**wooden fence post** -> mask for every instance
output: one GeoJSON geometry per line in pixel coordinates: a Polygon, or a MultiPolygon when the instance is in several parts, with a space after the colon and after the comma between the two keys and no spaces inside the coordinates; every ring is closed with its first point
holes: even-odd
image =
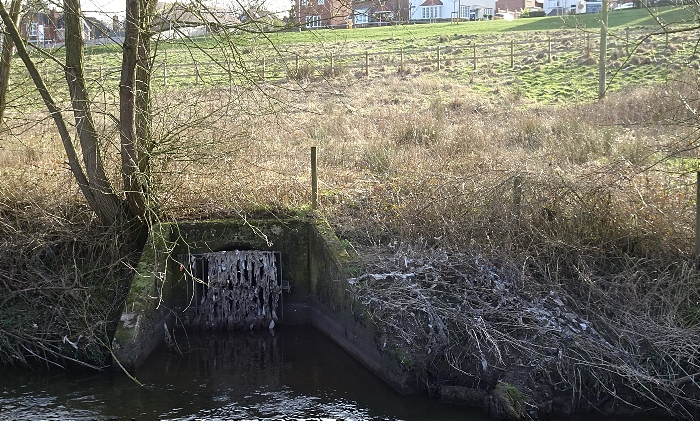
{"type": "Polygon", "coordinates": [[[590,55],[591,53],[591,47],[590,34],[591,33],[587,34],[586,47],[586,55],[590,55]]]}
{"type": "Polygon", "coordinates": [[[295,73],[296,77],[299,77],[299,54],[295,54],[295,73]]]}
{"type": "Polygon", "coordinates": [[[551,63],[552,61],[552,43],[551,36],[548,36],[548,62],[551,63]]]}
{"type": "Polygon", "coordinates": [[[475,42],[473,45],[473,69],[476,70],[477,68],[477,47],[475,42]]]}
{"type": "Polygon", "coordinates": [[[369,75],[369,56],[368,51],[365,51],[365,76],[368,77],[369,75]]]}
{"type": "Polygon", "coordinates": [[[313,146],[311,149],[311,164],[312,192],[311,197],[312,205],[312,209],[316,209],[317,205],[318,191],[317,166],[317,147],[313,146]]]}
{"type": "Polygon", "coordinates": [[[400,70],[402,73],[405,72],[404,63],[404,52],[403,47],[401,47],[400,52],[400,70]]]}
{"type": "Polygon", "coordinates": [[[195,72],[195,84],[198,84],[200,79],[200,75],[198,67],[198,61],[195,60],[194,62],[195,72]]]}
{"type": "Polygon", "coordinates": [[[440,46],[437,46],[437,70],[440,71],[441,69],[440,51],[440,46]]]}
{"type": "Polygon", "coordinates": [[[262,80],[265,80],[266,76],[266,60],[264,56],[262,59],[262,67],[261,76],[262,80]]]}
{"type": "Polygon", "coordinates": [[[626,50],[626,54],[629,55],[629,28],[627,28],[625,29],[626,35],[626,40],[625,44],[626,50]]]}
{"type": "Polygon", "coordinates": [[[334,77],[335,75],[334,62],[334,55],[332,51],[330,54],[330,73],[331,77],[334,77]]]}
{"type": "Polygon", "coordinates": [[[511,39],[510,44],[510,66],[512,70],[514,67],[514,41],[515,40],[511,39]]]}
{"type": "Polygon", "coordinates": [[[700,171],[696,171],[696,208],[695,231],[695,250],[696,256],[700,254],[700,171]]]}

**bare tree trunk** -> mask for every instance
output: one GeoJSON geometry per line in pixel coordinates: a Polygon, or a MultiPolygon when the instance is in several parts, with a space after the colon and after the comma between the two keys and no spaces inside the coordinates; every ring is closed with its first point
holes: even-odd
{"type": "Polygon", "coordinates": [[[600,41],[599,60],[599,81],[598,100],[605,98],[606,86],[606,71],[607,49],[608,19],[608,10],[609,4],[608,0],[602,0],[601,19],[600,41]]]}
{"type": "Polygon", "coordinates": [[[136,75],[136,96],[135,100],[136,124],[136,134],[138,141],[138,166],[141,173],[149,173],[150,169],[149,163],[154,144],[151,133],[151,103],[150,92],[152,67],[151,38],[152,21],[157,0],[139,0],[141,4],[140,31],[136,75]]]}
{"type": "MultiPolygon", "coordinates": [[[[96,212],[102,223],[111,224],[115,220],[109,220],[100,210],[99,202],[96,197],[95,191],[90,184],[87,177],[84,172],[80,163],[69,131],[60,109],[58,108],[33,61],[31,59],[16,27],[10,17],[2,2],[0,2],[0,15],[6,27],[6,31],[13,41],[18,53],[43,100],[58,129],[68,160],[70,168],[89,206],[96,212]]],[[[115,196],[112,200],[119,201],[115,196]]]]}
{"type": "Polygon", "coordinates": [[[127,0],[125,27],[125,38],[123,44],[123,54],[119,92],[120,102],[120,130],[122,165],[122,175],[128,210],[133,215],[141,217],[145,215],[146,209],[146,202],[144,197],[143,184],[140,179],[138,141],[136,122],[136,68],[137,68],[141,18],[141,0],[127,0]]]}
{"type": "Polygon", "coordinates": [[[76,127],[81,147],[85,171],[95,198],[96,206],[95,211],[101,220],[114,223],[122,219],[122,210],[121,203],[106,175],[99,144],[99,140],[93,119],[84,78],[84,62],[83,53],[84,47],[82,25],[82,14],[80,6],[80,0],[64,0],[64,11],[66,42],[65,41],[66,59],[65,75],[71,98],[76,127]]]}
{"type": "MultiPolygon", "coordinates": [[[[12,57],[14,48],[14,44],[10,35],[7,33],[3,36],[2,51],[0,57],[0,129],[2,128],[3,118],[6,107],[6,99],[9,86],[9,77],[12,57]]],[[[10,5],[9,16],[15,27],[18,25],[19,14],[21,5],[21,0],[12,0],[10,5]]]]}

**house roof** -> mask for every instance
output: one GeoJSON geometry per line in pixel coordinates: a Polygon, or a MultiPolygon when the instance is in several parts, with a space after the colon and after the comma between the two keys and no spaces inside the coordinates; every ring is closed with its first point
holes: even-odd
{"type": "Polygon", "coordinates": [[[168,3],[158,2],[156,6],[156,15],[154,18],[154,26],[164,26],[168,23],[176,23],[182,26],[198,26],[203,25],[224,26],[241,23],[240,21],[224,10],[218,9],[212,7],[203,9],[203,8],[181,3],[168,3]]]}
{"type": "Polygon", "coordinates": [[[430,6],[439,6],[443,5],[442,1],[440,0],[426,0],[425,2],[421,4],[421,7],[430,6]]]}

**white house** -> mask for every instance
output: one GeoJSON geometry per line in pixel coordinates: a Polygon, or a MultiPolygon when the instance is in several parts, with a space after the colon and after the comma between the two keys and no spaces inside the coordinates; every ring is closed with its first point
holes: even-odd
{"type": "Polygon", "coordinates": [[[495,8],[496,0],[409,0],[410,18],[411,21],[427,21],[456,19],[469,20],[488,19],[492,18],[495,12],[495,8]]]}
{"type": "Polygon", "coordinates": [[[586,13],[586,0],[543,0],[543,8],[545,12],[548,16],[553,15],[559,15],[581,13],[586,13]]]}

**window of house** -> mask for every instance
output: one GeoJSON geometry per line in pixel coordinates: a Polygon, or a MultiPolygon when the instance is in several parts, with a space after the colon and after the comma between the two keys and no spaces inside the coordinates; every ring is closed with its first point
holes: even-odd
{"type": "Polygon", "coordinates": [[[557,0],[549,0],[548,5],[549,3],[549,8],[555,8],[559,7],[559,1],[557,0]]]}
{"type": "Polygon", "coordinates": [[[441,17],[441,13],[440,6],[423,6],[422,9],[422,19],[432,19],[439,18],[441,17]]]}
{"type": "Polygon", "coordinates": [[[459,13],[460,18],[469,18],[470,12],[470,8],[469,6],[461,5],[460,8],[460,15],[459,13]]]}
{"type": "Polygon", "coordinates": [[[323,5],[325,4],[325,0],[318,0],[318,4],[317,2],[318,5],[323,5]]]}
{"type": "Polygon", "coordinates": [[[365,24],[369,22],[369,18],[367,13],[367,9],[356,9],[354,15],[354,20],[355,24],[365,24]]]}
{"type": "Polygon", "coordinates": [[[493,17],[493,8],[484,8],[483,11],[483,15],[485,18],[488,17],[493,17]]]}
{"type": "Polygon", "coordinates": [[[302,6],[307,6],[308,4],[308,0],[300,0],[301,7],[302,6]]]}
{"type": "Polygon", "coordinates": [[[312,16],[307,16],[305,17],[306,25],[307,28],[314,28],[321,27],[322,25],[321,16],[319,15],[316,15],[312,16]]]}

